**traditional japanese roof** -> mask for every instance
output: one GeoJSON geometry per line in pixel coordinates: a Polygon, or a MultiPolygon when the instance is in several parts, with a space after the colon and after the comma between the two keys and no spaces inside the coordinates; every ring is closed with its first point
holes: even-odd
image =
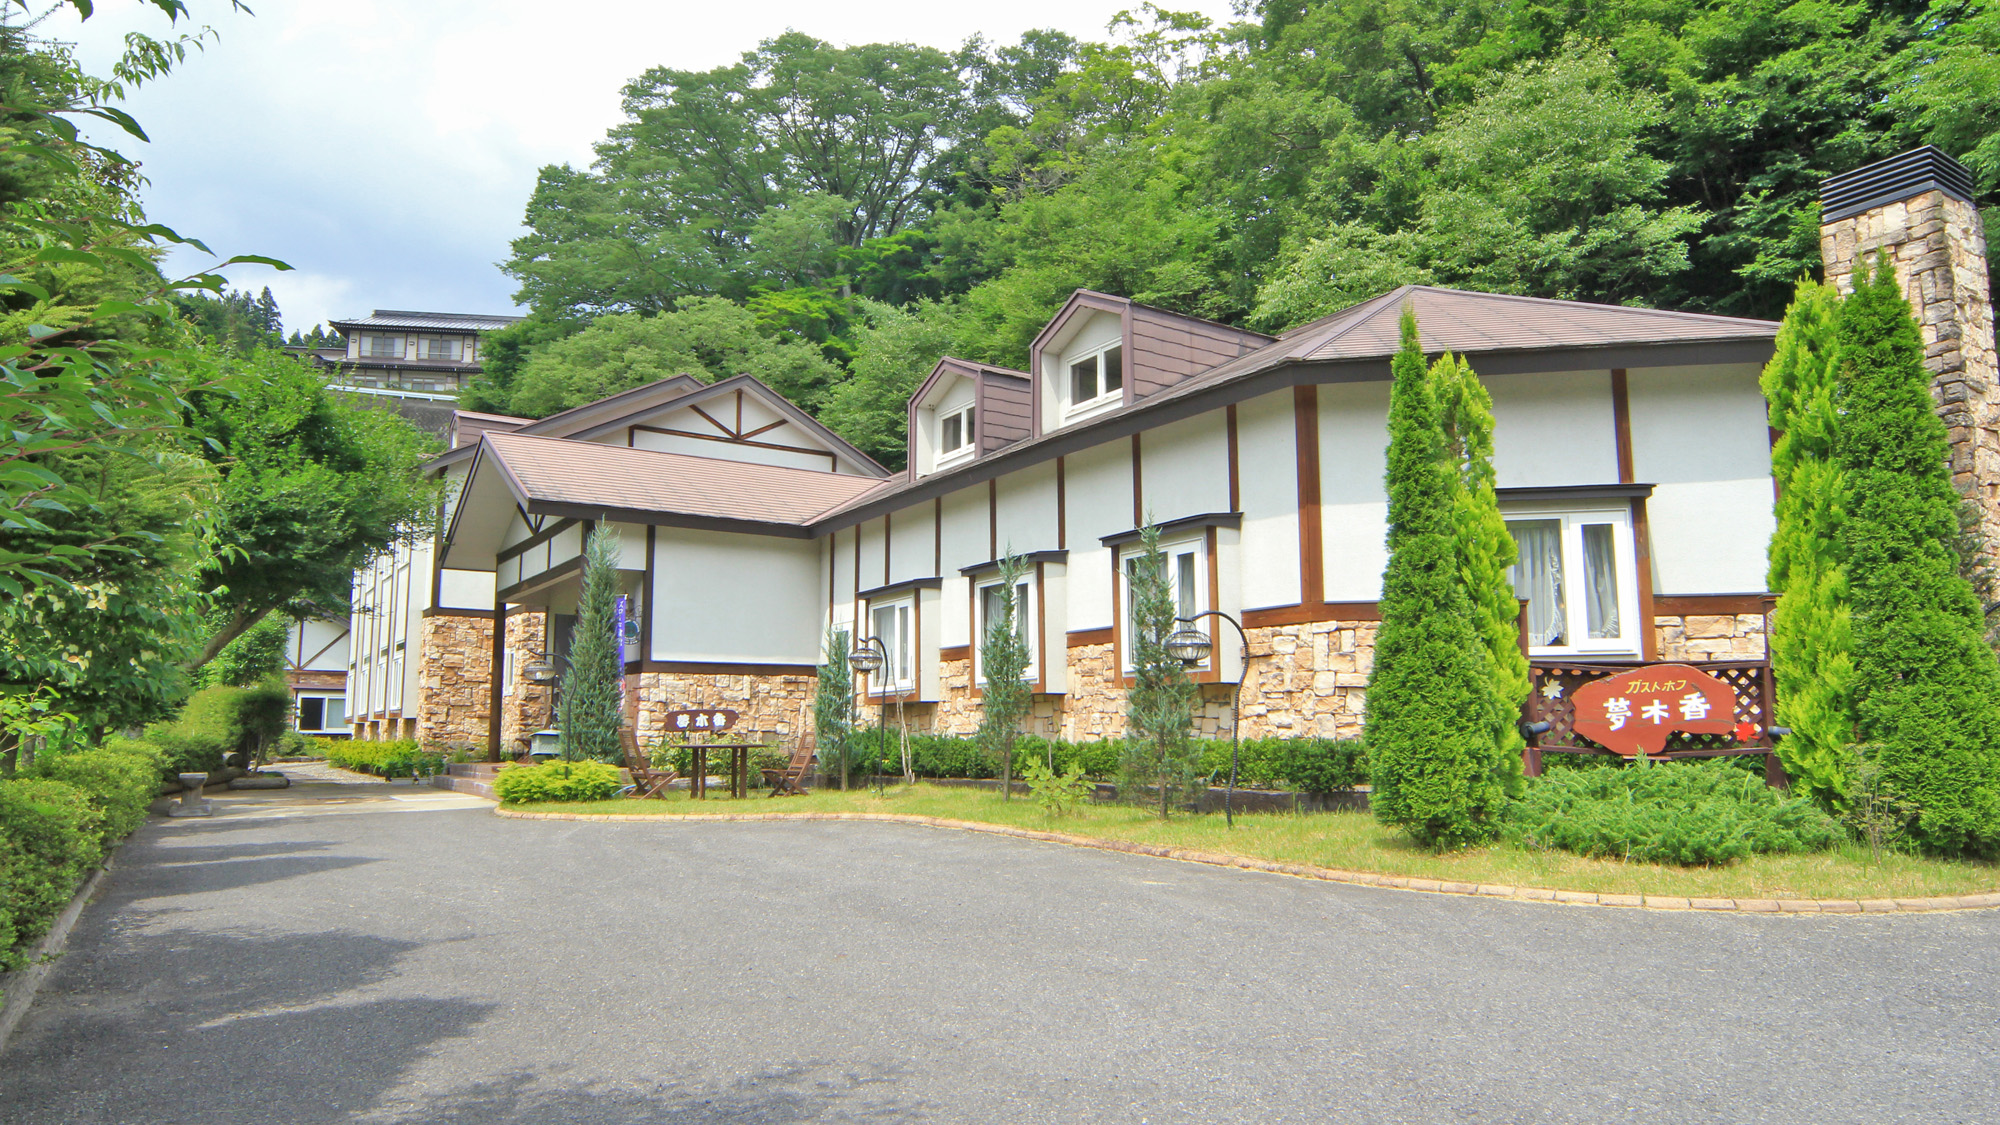
{"type": "Polygon", "coordinates": [[[523,316],[388,310],[376,309],[369,317],[329,321],[332,327],[343,329],[387,328],[440,331],[481,332],[501,329],[523,320],[523,316]]]}
{"type": "MultiPolygon", "coordinates": [[[[883,485],[877,478],[720,459],[509,432],[489,431],[482,436],[474,478],[497,470],[512,496],[528,513],[809,537],[807,524],[822,512],[883,485]]],[[[467,496],[490,485],[486,479],[469,482],[467,496]]]]}
{"type": "Polygon", "coordinates": [[[1268,344],[1114,411],[1022,441],[973,460],[862,496],[823,516],[815,528],[822,533],[1031,465],[1291,385],[1386,380],[1400,340],[1400,316],[1406,303],[1416,311],[1423,350],[1432,355],[1450,350],[1468,358],[1481,375],[1767,361],[1779,324],[1769,321],[1418,286],[1405,286],[1292,330],[1268,344]]]}

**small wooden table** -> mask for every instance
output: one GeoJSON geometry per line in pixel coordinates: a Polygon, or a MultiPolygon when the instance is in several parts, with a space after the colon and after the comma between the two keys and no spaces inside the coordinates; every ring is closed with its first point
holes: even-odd
{"type": "Polygon", "coordinates": [[[690,779],[690,798],[696,800],[706,799],[706,786],[708,750],[731,750],[730,781],[729,785],[731,796],[745,799],[748,794],[748,759],[751,750],[764,748],[765,742],[714,743],[692,745],[692,775],[690,779]]]}

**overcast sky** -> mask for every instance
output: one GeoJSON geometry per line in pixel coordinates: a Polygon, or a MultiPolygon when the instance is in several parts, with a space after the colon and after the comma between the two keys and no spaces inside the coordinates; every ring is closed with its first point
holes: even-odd
{"type": "MultiPolygon", "coordinates": [[[[951,49],[973,34],[1011,43],[1027,28],[1049,27],[1100,40],[1111,17],[1133,0],[1010,0],[1004,3],[653,2],[606,0],[528,3],[523,0],[250,0],[255,17],[231,11],[226,0],[189,0],[195,28],[213,26],[219,38],[161,83],[140,89],[126,105],[153,138],[151,144],[97,134],[144,165],[148,216],[205,242],[219,254],[258,253],[286,260],[294,272],[239,266],[230,275],[239,288],[272,287],[289,331],[379,308],[493,313],[513,310],[514,281],[499,271],[541,165],[590,162],[592,144],[620,119],[619,88],[649,66],[712,69],[790,27],[839,44],[900,40],[951,49]]],[[[99,0],[95,17],[80,24],[66,7],[39,26],[43,36],[73,40],[93,73],[106,73],[125,32],[167,33],[166,18],[139,0],[99,0]]],[[[1228,20],[1228,0],[1171,3],[1228,20]]],[[[207,264],[199,255],[182,255],[168,264],[182,274],[207,264]]]]}

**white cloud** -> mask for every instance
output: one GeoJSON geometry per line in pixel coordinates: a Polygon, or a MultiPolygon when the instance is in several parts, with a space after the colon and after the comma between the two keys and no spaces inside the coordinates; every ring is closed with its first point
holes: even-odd
{"type": "MultiPolygon", "coordinates": [[[[254,289],[270,283],[290,330],[382,306],[495,313],[511,309],[514,283],[493,265],[506,257],[539,168],[548,163],[588,164],[593,143],[619,121],[621,86],[651,66],[703,69],[729,64],[760,41],[792,28],[835,42],[906,41],[952,49],[973,34],[1008,43],[1030,28],[1051,27],[1092,38],[1131,0],[1028,0],[984,6],[906,2],[843,5],[789,0],[751,4],[576,0],[558,7],[521,0],[426,0],[422,2],[258,0],[255,18],[232,12],[225,0],[190,0],[196,22],[213,24],[221,38],[162,82],[139,89],[127,106],[154,137],[152,145],[113,143],[146,166],[148,214],[223,253],[257,253],[285,259],[300,272],[232,269],[234,283],[254,289]]],[[[65,7],[42,26],[43,34],[75,39],[87,66],[105,72],[126,30],[166,35],[166,23],[149,4],[98,5],[98,15],[80,27],[65,7]]],[[[1227,0],[1203,0],[1194,7],[1228,20],[1227,0]]],[[[188,272],[205,264],[181,253],[168,267],[188,272]]]]}

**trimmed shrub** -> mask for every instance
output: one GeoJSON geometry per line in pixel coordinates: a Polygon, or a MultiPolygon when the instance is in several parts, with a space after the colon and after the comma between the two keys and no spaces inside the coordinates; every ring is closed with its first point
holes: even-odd
{"type": "Polygon", "coordinates": [[[291,710],[290,694],[281,681],[267,681],[248,688],[217,685],[193,693],[178,719],[149,726],[144,738],[167,754],[166,772],[217,772],[223,767],[228,756],[244,754],[245,764],[261,750],[276,743],[285,729],[291,710]]]}
{"type": "Polygon", "coordinates": [[[1366,742],[1361,739],[1309,739],[1275,740],[1283,749],[1283,781],[1303,793],[1326,794],[1350,791],[1368,780],[1369,768],[1366,742]]]}
{"type": "Polygon", "coordinates": [[[1588,856],[1688,865],[1725,864],[1754,853],[1794,853],[1828,849],[1841,837],[1837,825],[1809,798],[1770,788],[1757,776],[1724,762],[1690,762],[1570,771],[1537,779],[1509,812],[1506,837],[1525,846],[1561,849],[1588,856]]]}
{"type": "Polygon", "coordinates": [[[605,763],[587,759],[579,761],[554,761],[533,766],[511,765],[502,768],[495,777],[494,793],[502,803],[513,804],[552,801],[588,801],[608,799],[626,785],[617,768],[605,763]]]}
{"type": "Polygon", "coordinates": [[[423,748],[413,739],[355,740],[329,741],[325,747],[326,761],[336,767],[368,773],[387,778],[426,776],[441,773],[446,756],[442,752],[423,748]]]}
{"type": "Polygon", "coordinates": [[[0,970],[13,971],[24,964],[17,947],[40,937],[53,924],[87,874],[103,857],[103,816],[87,792],[65,782],[44,778],[0,779],[0,970]]]}
{"type": "Polygon", "coordinates": [[[66,783],[85,793],[100,816],[100,845],[107,848],[137,828],[145,820],[148,805],[159,792],[164,752],[144,742],[115,737],[100,748],[39,755],[33,767],[31,775],[66,783]]]}

